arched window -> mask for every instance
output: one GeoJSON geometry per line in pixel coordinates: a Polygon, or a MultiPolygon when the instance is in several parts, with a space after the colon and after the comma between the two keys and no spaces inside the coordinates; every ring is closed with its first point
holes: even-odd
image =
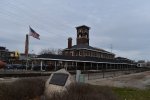
{"type": "Polygon", "coordinates": [[[81,34],[80,33],[79,38],[81,38],[81,34]]]}

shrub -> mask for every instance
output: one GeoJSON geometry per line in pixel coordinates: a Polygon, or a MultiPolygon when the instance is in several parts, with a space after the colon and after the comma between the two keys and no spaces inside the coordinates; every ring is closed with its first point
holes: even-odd
{"type": "MultiPolygon", "coordinates": [[[[27,79],[21,79],[11,83],[0,84],[0,100],[32,100],[37,97],[39,97],[43,94],[45,86],[45,81],[43,79],[35,78],[29,78],[27,79]]],[[[117,99],[116,95],[112,92],[111,88],[99,86],[95,86],[87,84],[71,84],[68,88],[67,86],[67,91],[66,91],[62,93],[57,93],[53,94],[52,98],[49,100],[117,100],[117,99]]],[[[45,100],[47,99],[42,99],[45,100]]]]}
{"type": "Polygon", "coordinates": [[[39,96],[43,95],[44,87],[45,82],[41,79],[36,79],[33,78],[29,79],[21,79],[16,81],[12,83],[9,83],[5,84],[7,83],[0,84],[0,96],[1,100],[28,100],[36,97],[39,96]]]}
{"type": "Polygon", "coordinates": [[[67,88],[68,91],[67,92],[59,93],[55,93],[51,99],[49,100],[63,100],[61,99],[66,100],[117,100],[117,98],[110,88],[106,87],[93,86],[88,84],[73,84],[68,87],[67,88]]]}

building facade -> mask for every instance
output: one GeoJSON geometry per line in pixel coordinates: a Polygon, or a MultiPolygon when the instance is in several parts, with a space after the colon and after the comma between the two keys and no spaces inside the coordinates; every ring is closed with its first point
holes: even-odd
{"type": "Polygon", "coordinates": [[[68,39],[68,48],[64,49],[63,51],[63,55],[68,56],[75,56],[90,57],[94,57],[108,59],[114,59],[115,55],[115,54],[112,53],[102,49],[93,47],[89,45],[89,33],[90,27],[83,25],[82,26],[76,27],[77,32],[76,45],[73,45],[72,47],[72,39],[70,36],[68,39]]]}
{"type": "Polygon", "coordinates": [[[4,61],[8,63],[13,62],[11,61],[18,60],[19,59],[19,55],[17,51],[10,51],[7,49],[5,48],[7,47],[4,47],[0,46],[0,60],[4,61]]]}
{"type": "Polygon", "coordinates": [[[68,39],[68,47],[66,48],[62,51],[62,55],[44,54],[38,55],[37,57],[32,59],[32,64],[36,64],[37,63],[41,65],[41,71],[43,66],[47,65],[48,67],[48,68],[56,70],[62,68],[64,68],[68,70],[97,70],[116,69],[122,69],[120,70],[136,68],[137,67],[135,62],[126,58],[120,57],[115,58],[115,54],[102,49],[97,48],[90,46],[89,40],[89,33],[90,27],[84,25],[77,27],[76,28],[77,32],[76,45],[72,45],[72,39],[70,36],[68,39]]]}
{"type": "Polygon", "coordinates": [[[8,49],[5,48],[7,47],[2,47],[1,45],[0,50],[0,60],[6,61],[9,57],[9,53],[8,49]]]}

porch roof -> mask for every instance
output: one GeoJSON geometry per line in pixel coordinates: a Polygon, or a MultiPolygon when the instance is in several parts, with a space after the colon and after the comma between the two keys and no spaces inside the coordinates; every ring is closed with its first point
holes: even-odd
{"type": "Polygon", "coordinates": [[[64,61],[68,61],[83,62],[88,62],[103,63],[108,63],[119,64],[117,63],[122,64],[135,64],[135,62],[132,62],[128,60],[124,60],[114,59],[106,59],[94,57],[88,57],[74,56],[69,56],[59,55],[45,54],[41,54],[43,55],[39,55],[35,58],[34,59],[49,60],[55,60],[59,61],[57,60],[64,61]]]}

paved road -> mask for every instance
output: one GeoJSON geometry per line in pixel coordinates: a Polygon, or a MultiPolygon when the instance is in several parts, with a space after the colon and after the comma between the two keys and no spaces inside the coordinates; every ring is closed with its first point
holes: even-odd
{"type": "Polygon", "coordinates": [[[88,80],[85,82],[90,84],[97,85],[109,86],[118,87],[131,87],[143,89],[148,88],[150,88],[150,71],[145,71],[147,72],[135,73],[126,75],[122,75],[117,77],[111,78],[113,77],[106,78],[102,79],[104,78],[92,80],[88,80]]]}

